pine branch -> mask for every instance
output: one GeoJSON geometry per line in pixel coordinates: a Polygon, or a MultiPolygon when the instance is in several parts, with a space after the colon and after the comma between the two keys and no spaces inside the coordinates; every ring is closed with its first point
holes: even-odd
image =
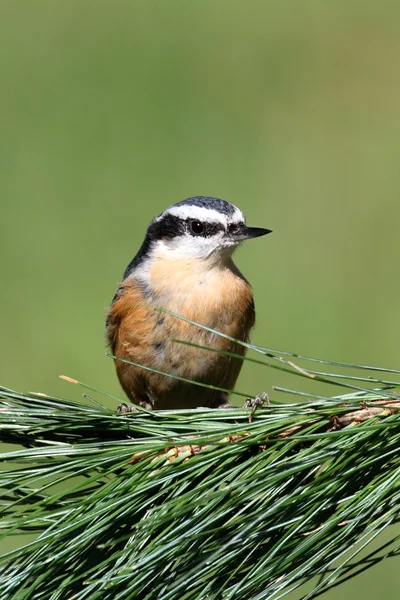
{"type": "MultiPolygon", "coordinates": [[[[120,414],[93,403],[84,405],[39,395],[24,395],[4,389],[0,392],[0,433],[2,441],[20,446],[1,455],[6,467],[0,473],[3,506],[2,537],[32,533],[21,548],[3,555],[0,600],[56,599],[63,598],[114,600],[127,599],[197,600],[278,598],[312,580],[314,588],[303,598],[313,598],[385,557],[399,553],[399,539],[379,548],[368,546],[384,529],[398,521],[400,485],[400,433],[399,398],[395,388],[366,389],[368,377],[355,385],[327,373],[310,375],[351,388],[351,394],[330,399],[318,397],[288,405],[277,403],[258,409],[250,420],[250,409],[147,412],[120,414]]],[[[309,377],[310,372],[281,357],[279,368],[290,369],[301,377],[309,377]]]]}

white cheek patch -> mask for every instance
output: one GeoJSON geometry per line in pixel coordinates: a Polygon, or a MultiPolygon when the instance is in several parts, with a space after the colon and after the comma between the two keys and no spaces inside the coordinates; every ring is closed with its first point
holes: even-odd
{"type": "Polygon", "coordinates": [[[220,247],[223,236],[223,231],[222,233],[208,237],[198,236],[193,236],[189,234],[185,234],[169,240],[160,240],[158,243],[160,248],[166,253],[175,255],[182,258],[187,257],[206,257],[220,247]]]}

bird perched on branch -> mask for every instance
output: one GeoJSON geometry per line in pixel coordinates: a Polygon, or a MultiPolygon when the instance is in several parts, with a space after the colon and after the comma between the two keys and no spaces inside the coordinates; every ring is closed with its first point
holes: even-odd
{"type": "Polygon", "coordinates": [[[180,202],[168,208],[149,225],[145,238],[137,254],[126,269],[107,315],[106,330],[109,345],[114,356],[117,374],[124,391],[132,402],[148,409],[167,409],[203,407],[218,408],[230,407],[227,393],[194,385],[117,360],[122,359],[171,375],[231,390],[234,386],[242,365],[242,359],[178,343],[178,340],[244,356],[245,347],[158,309],[162,308],[246,343],[255,321],[255,310],[251,286],[232,261],[232,254],[242,241],[269,234],[269,229],[246,226],[243,214],[237,207],[221,199],[210,197],[193,197],[180,202]]]}

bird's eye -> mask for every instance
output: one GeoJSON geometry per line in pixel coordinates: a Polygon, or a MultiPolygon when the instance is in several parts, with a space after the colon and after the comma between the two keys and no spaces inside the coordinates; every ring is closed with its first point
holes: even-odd
{"type": "Polygon", "coordinates": [[[239,228],[239,224],[235,223],[233,223],[228,225],[228,233],[232,234],[237,233],[237,232],[239,228]]]}
{"type": "Polygon", "coordinates": [[[204,234],[204,224],[199,221],[195,220],[191,220],[193,221],[190,221],[190,228],[191,232],[195,235],[201,235],[203,232],[204,234]]]}

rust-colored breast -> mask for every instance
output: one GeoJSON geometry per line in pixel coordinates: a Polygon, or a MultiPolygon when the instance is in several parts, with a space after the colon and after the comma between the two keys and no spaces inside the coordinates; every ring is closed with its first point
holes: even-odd
{"type": "MultiPolygon", "coordinates": [[[[167,314],[158,311],[156,307],[162,307],[242,341],[247,341],[255,319],[253,298],[250,286],[236,269],[228,268],[205,271],[190,263],[167,265],[156,261],[150,269],[147,287],[133,277],[122,284],[117,298],[110,309],[107,321],[107,336],[112,351],[115,356],[173,375],[230,389],[234,386],[242,364],[242,360],[177,343],[174,339],[244,355],[245,348],[221,337],[167,314]]],[[[116,368],[122,387],[133,402],[156,408],[175,408],[201,406],[217,406],[227,402],[227,396],[209,389],[195,386],[127,364],[117,360],[116,368]]]]}

